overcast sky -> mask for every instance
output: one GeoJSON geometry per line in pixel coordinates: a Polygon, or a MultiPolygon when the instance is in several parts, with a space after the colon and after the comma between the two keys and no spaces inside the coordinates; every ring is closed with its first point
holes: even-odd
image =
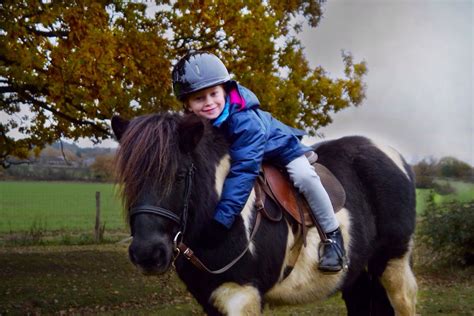
{"type": "Polygon", "coordinates": [[[324,17],[316,29],[306,28],[301,36],[307,56],[312,66],[321,65],[335,77],[342,77],[343,65],[339,52],[344,49],[352,53],[356,61],[365,60],[368,64],[369,71],[366,77],[367,97],[361,106],[349,108],[334,115],[332,124],[320,130],[328,139],[352,134],[365,135],[395,147],[411,161],[429,156],[440,157],[451,155],[474,165],[474,141],[473,78],[474,74],[473,55],[473,1],[398,1],[330,0],[324,6],[324,17]]]}

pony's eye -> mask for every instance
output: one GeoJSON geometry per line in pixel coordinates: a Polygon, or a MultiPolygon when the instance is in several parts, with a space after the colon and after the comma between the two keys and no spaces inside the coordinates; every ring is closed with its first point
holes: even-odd
{"type": "Polygon", "coordinates": [[[183,181],[185,179],[186,175],[186,173],[185,172],[181,172],[177,174],[175,180],[178,181],[183,181]]]}

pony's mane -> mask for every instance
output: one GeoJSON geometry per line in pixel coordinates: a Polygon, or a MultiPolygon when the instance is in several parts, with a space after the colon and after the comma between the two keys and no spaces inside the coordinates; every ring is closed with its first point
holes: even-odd
{"type": "Polygon", "coordinates": [[[159,182],[161,191],[165,195],[171,191],[178,165],[179,157],[179,146],[177,136],[177,130],[181,117],[177,114],[160,113],[138,117],[131,121],[120,141],[120,147],[116,156],[116,173],[118,182],[121,187],[123,204],[126,210],[135,203],[141,191],[147,186],[155,187],[159,182]]]}

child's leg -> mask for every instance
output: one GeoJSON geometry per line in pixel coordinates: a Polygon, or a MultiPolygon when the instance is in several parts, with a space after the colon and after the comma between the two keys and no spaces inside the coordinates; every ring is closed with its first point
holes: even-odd
{"type": "Polygon", "coordinates": [[[339,224],[335,216],[330,199],[317,174],[313,166],[310,165],[306,157],[303,155],[290,162],[286,167],[290,177],[296,187],[305,197],[312,211],[314,216],[317,220],[327,236],[327,241],[321,244],[322,254],[320,254],[319,269],[328,272],[335,272],[340,271],[343,267],[345,254],[343,240],[341,232],[339,228],[339,224]]]}
{"type": "Polygon", "coordinates": [[[317,174],[313,166],[310,165],[309,162],[305,156],[300,156],[289,163],[286,167],[289,175],[294,185],[305,197],[316,218],[324,232],[327,233],[335,231],[340,226],[334,214],[334,211],[330,199],[317,174]]]}

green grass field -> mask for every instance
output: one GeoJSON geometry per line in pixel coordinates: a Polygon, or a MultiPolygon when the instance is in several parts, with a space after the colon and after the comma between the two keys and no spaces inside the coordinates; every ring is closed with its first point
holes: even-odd
{"type": "MultiPolygon", "coordinates": [[[[64,244],[56,245],[11,246],[0,243],[0,314],[26,315],[35,314],[162,315],[202,315],[202,310],[186,290],[174,272],[158,277],[144,277],[128,262],[127,245],[123,243],[73,246],[64,244]]],[[[46,230],[87,231],[92,234],[95,221],[95,192],[100,190],[102,197],[102,218],[106,223],[106,229],[119,229],[125,226],[119,201],[111,184],[46,182],[0,182],[0,234],[5,234],[31,230],[38,222],[46,230]]],[[[420,243],[416,243],[414,251],[414,267],[419,287],[417,309],[419,315],[471,315],[474,308],[474,272],[472,267],[438,266],[434,254],[420,243]]],[[[327,301],[297,306],[266,307],[264,315],[345,315],[345,309],[339,293],[327,301]]],[[[455,194],[435,197],[436,204],[453,199],[464,201],[474,200],[474,184],[452,183],[456,190],[455,194]]],[[[429,196],[429,190],[417,190],[417,206],[419,214],[427,204],[423,201],[429,196]]]]}
{"type": "MultiPolygon", "coordinates": [[[[447,181],[455,190],[455,193],[444,195],[434,194],[434,203],[439,204],[455,200],[462,202],[474,201],[474,184],[458,181],[449,181],[440,180],[439,183],[444,185],[447,181]]],[[[417,189],[417,213],[420,214],[424,211],[427,205],[427,201],[432,190],[430,189],[417,189]]]]}
{"type": "MultiPolygon", "coordinates": [[[[6,181],[0,183],[0,233],[19,232],[24,232],[34,229],[45,231],[55,231],[59,230],[70,231],[92,231],[95,224],[95,191],[101,192],[101,218],[106,226],[106,230],[125,228],[120,201],[115,192],[113,184],[101,183],[48,182],[20,182],[6,181]]],[[[442,196],[435,194],[435,202],[440,203],[452,200],[467,201],[474,200],[474,184],[459,182],[449,182],[455,188],[456,193],[442,196]]],[[[425,209],[430,190],[420,189],[417,192],[417,211],[419,215],[425,209]]]]}
{"type": "Polygon", "coordinates": [[[19,182],[8,181],[0,183],[0,233],[27,231],[34,228],[49,231],[61,230],[76,231],[93,230],[95,224],[96,202],[95,195],[97,191],[101,192],[101,219],[107,229],[116,229],[125,227],[121,209],[121,204],[114,191],[114,185],[105,183],[45,182],[19,182]]]}
{"type": "MultiPolygon", "coordinates": [[[[0,315],[160,315],[203,315],[202,309],[186,290],[174,271],[161,276],[148,277],[141,275],[128,260],[126,244],[104,244],[100,245],[70,246],[39,246],[11,248],[0,248],[0,315]]],[[[474,308],[474,268],[444,267],[430,268],[415,261],[415,272],[419,288],[417,303],[417,315],[471,315],[474,308]]],[[[315,315],[345,315],[346,311],[339,292],[329,300],[294,306],[266,306],[264,316],[315,315]]]]}

